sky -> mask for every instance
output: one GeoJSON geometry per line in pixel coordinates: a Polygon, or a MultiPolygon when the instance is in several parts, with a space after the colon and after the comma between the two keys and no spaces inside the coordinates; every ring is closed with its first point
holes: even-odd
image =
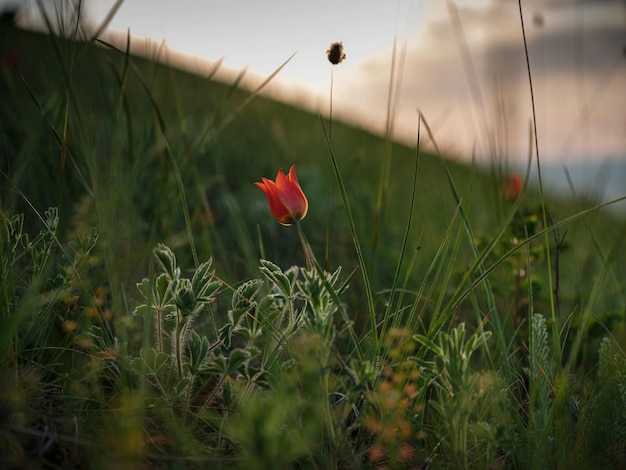
{"type": "MultiPolygon", "coordinates": [[[[383,133],[391,121],[395,138],[412,145],[416,142],[418,108],[427,120],[440,150],[459,159],[498,160],[521,165],[529,156],[529,128],[532,117],[531,98],[518,3],[514,0],[371,0],[260,1],[253,0],[127,0],[122,3],[104,35],[112,41],[129,30],[138,51],[155,56],[167,46],[167,61],[206,71],[221,58],[224,77],[246,68],[250,87],[264,79],[293,54],[297,53],[270,83],[268,94],[317,112],[328,113],[332,78],[333,115],[339,119],[383,133]],[[326,59],[325,51],[334,41],[342,41],[348,59],[333,67],[326,59]],[[387,120],[391,94],[392,120],[387,120]]],[[[569,164],[626,159],[626,0],[522,0],[522,8],[533,86],[540,157],[544,162],[569,164]]],[[[82,0],[88,24],[98,25],[115,4],[115,0],[82,0]]]]}

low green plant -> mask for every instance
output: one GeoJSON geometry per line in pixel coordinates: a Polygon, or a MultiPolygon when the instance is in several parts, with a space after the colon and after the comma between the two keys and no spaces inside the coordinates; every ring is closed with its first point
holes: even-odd
{"type": "Polygon", "coordinates": [[[213,302],[215,293],[221,286],[220,281],[214,279],[214,274],[211,270],[211,260],[203,263],[195,270],[191,279],[182,276],[174,254],[167,246],[160,245],[155,248],[154,253],[162,272],[154,279],[144,279],[138,286],[146,302],[135,309],[135,314],[143,316],[148,324],[153,322],[156,327],[156,348],[147,347],[142,349],[140,356],[131,363],[131,367],[150,379],[159,390],[169,409],[181,409],[180,414],[185,418],[189,411],[191,391],[211,349],[208,338],[199,336],[192,328],[193,319],[213,302]],[[155,315],[153,320],[146,315],[155,315]]]}
{"type": "Polygon", "coordinates": [[[478,328],[471,336],[467,337],[465,324],[461,323],[449,332],[441,331],[434,341],[423,335],[418,334],[413,337],[428,350],[430,359],[425,362],[425,369],[429,378],[429,386],[432,390],[431,398],[428,403],[427,426],[426,432],[434,435],[437,445],[432,450],[432,458],[441,465],[445,466],[444,462],[454,467],[463,468],[475,468],[489,466],[497,459],[497,437],[505,423],[498,415],[501,410],[503,381],[491,370],[476,371],[472,365],[475,353],[485,346],[492,333],[478,328]]]}
{"type": "Polygon", "coordinates": [[[584,450],[590,466],[598,468],[621,468],[626,462],[626,356],[623,349],[612,338],[606,337],[602,339],[599,350],[597,378],[590,392],[590,399],[582,407],[582,419],[580,424],[584,438],[584,450]]]}
{"type": "MultiPolygon", "coordinates": [[[[207,261],[194,270],[190,280],[184,277],[172,250],[161,244],[154,249],[157,271],[137,285],[144,301],[135,308],[135,314],[151,330],[138,357],[130,358],[129,367],[139,384],[144,383],[148,409],[168,416],[154,416],[159,420],[180,420],[183,424],[183,434],[203,439],[221,429],[219,440],[228,442],[227,448],[239,448],[244,462],[262,467],[272,462],[290,463],[303,459],[320,460],[314,450],[322,433],[325,448],[338,459],[339,448],[346,448],[344,432],[354,415],[356,403],[368,386],[373,375],[366,376],[348,367],[341,357],[350,325],[338,314],[344,307],[338,301],[348,284],[338,284],[340,269],[331,274],[315,269],[292,267],[285,271],[269,261],[261,260],[261,278],[244,281],[237,287],[229,286],[218,278],[207,261]],[[225,303],[220,299],[229,292],[232,299],[225,303]],[[216,318],[226,318],[225,322],[218,326],[216,318]],[[226,307],[226,315],[218,314],[226,307]]],[[[357,368],[361,362],[355,358],[351,366],[357,368]]]]}

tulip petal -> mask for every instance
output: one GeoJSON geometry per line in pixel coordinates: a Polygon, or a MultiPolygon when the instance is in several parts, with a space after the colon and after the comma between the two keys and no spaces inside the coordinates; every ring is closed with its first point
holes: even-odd
{"type": "Polygon", "coordinates": [[[262,178],[263,183],[256,183],[254,184],[263,191],[268,201],[272,215],[283,225],[292,225],[293,220],[289,211],[282,202],[278,194],[278,190],[276,184],[272,181],[265,178],[262,178]]]}
{"type": "Polygon", "coordinates": [[[296,175],[295,165],[292,165],[288,174],[286,176],[281,169],[277,174],[275,182],[262,177],[262,183],[253,183],[263,191],[268,201],[272,215],[276,218],[278,222],[284,225],[290,225],[304,218],[308,211],[308,201],[302,190],[296,175]]]}
{"type": "Polygon", "coordinates": [[[295,173],[295,166],[292,166],[288,175],[287,176],[283,174],[282,170],[277,174],[276,183],[278,190],[278,196],[284,205],[289,211],[294,220],[300,220],[304,218],[308,211],[308,201],[300,186],[295,173]]]}

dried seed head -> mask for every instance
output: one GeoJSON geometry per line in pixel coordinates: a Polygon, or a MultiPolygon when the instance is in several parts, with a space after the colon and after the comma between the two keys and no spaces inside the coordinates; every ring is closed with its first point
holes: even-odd
{"type": "Polygon", "coordinates": [[[343,44],[342,42],[335,42],[330,45],[328,50],[326,51],[328,59],[331,63],[331,64],[336,65],[342,62],[346,58],[346,54],[344,53],[343,44]]]}

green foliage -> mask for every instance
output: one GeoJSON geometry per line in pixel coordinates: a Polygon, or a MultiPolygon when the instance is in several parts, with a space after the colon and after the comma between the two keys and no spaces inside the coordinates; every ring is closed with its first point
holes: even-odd
{"type": "Polygon", "coordinates": [[[623,350],[617,347],[614,341],[605,337],[600,344],[598,364],[597,379],[590,395],[590,399],[583,409],[583,431],[586,439],[585,448],[590,464],[598,468],[617,468],[624,464],[626,457],[626,357],[623,350]]]}
{"type": "MultiPolygon", "coordinates": [[[[164,271],[153,278],[145,278],[137,285],[144,298],[144,302],[136,307],[135,314],[142,315],[147,324],[155,324],[157,349],[149,348],[142,349],[140,356],[131,361],[131,368],[142,377],[148,378],[161,393],[161,397],[172,410],[180,408],[182,416],[186,417],[192,404],[192,393],[195,383],[201,372],[215,369],[225,377],[235,372],[242,361],[236,362],[236,367],[230,362],[228,367],[210,366],[209,352],[218,345],[211,347],[209,339],[192,330],[193,320],[203,311],[209,311],[210,304],[214,301],[216,292],[223,284],[214,278],[214,273],[211,269],[211,260],[202,263],[194,272],[191,280],[181,277],[181,270],[177,265],[176,257],[169,247],[159,243],[154,250],[154,255],[158,265],[164,271]]],[[[216,360],[225,359],[220,356],[216,360]]]]}
{"type": "MultiPolygon", "coordinates": [[[[68,243],[66,248],[62,247],[57,237],[59,217],[57,208],[49,208],[39,218],[43,227],[36,236],[31,238],[24,228],[24,214],[8,215],[0,211],[0,259],[0,296],[1,300],[0,319],[0,346],[5,353],[2,359],[15,367],[20,360],[24,360],[30,355],[37,363],[43,359],[42,349],[47,346],[52,348],[59,347],[56,353],[45,354],[47,363],[56,363],[63,353],[63,349],[70,346],[71,336],[63,333],[79,333],[79,323],[84,323],[84,332],[89,331],[93,318],[75,318],[76,308],[79,301],[90,290],[82,278],[94,260],[91,254],[98,237],[93,230],[68,243]]],[[[99,317],[104,312],[99,309],[93,316],[99,317]]]]}
{"type": "Polygon", "coordinates": [[[368,451],[368,460],[375,465],[381,465],[388,461],[394,468],[408,466],[423,459],[423,455],[419,455],[421,443],[425,437],[423,418],[425,388],[418,361],[411,355],[415,350],[416,342],[411,340],[410,330],[397,328],[389,330],[383,339],[383,343],[386,352],[381,361],[382,368],[376,386],[371,388],[366,395],[369,407],[365,409],[363,417],[363,428],[372,434],[373,443],[368,451]]]}
{"type": "Polygon", "coordinates": [[[430,378],[430,385],[433,389],[433,396],[428,404],[429,411],[427,432],[431,432],[437,437],[436,461],[460,468],[486,467],[494,462],[497,456],[497,443],[501,428],[507,424],[500,414],[502,410],[503,394],[501,381],[492,370],[475,371],[472,366],[473,355],[486,346],[486,342],[492,334],[488,331],[477,330],[467,339],[465,325],[461,323],[449,332],[440,332],[435,341],[421,335],[416,335],[415,339],[428,349],[432,355],[432,360],[424,364],[430,378]]]}
{"type": "Polygon", "coordinates": [[[530,427],[528,434],[532,441],[528,448],[527,462],[532,462],[536,468],[547,468],[550,451],[554,437],[551,424],[553,416],[551,412],[551,385],[554,381],[554,376],[552,372],[552,355],[549,347],[547,330],[545,318],[540,314],[535,314],[532,318],[530,331],[529,352],[529,393],[530,397],[529,410],[530,427]]]}
{"type": "Polygon", "coordinates": [[[565,466],[620,467],[625,460],[626,376],[622,326],[626,302],[622,222],[591,208],[540,197],[527,187],[514,200],[499,193],[503,167],[487,172],[404,147],[334,121],[332,141],[317,117],[240,89],[131,56],[128,50],[13,30],[4,35],[0,48],[17,47],[27,60],[0,74],[0,256],[0,421],[2,461],[13,467],[154,466],[261,468],[458,468],[547,468],[565,466]],[[275,223],[252,183],[294,162],[311,209],[295,231],[275,223]],[[328,253],[322,268],[312,253],[328,253]],[[538,214],[549,206],[550,225],[538,214]],[[308,267],[301,267],[303,246],[308,267]]]}
{"type": "Polygon", "coordinates": [[[343,439],[338,432],[345,424],[352,401],[337,406],[332,396],[348,396],[364,383],[355,383],[352,370],[337,366],[330,353],[341,345],[338,340],[342,330],[336,301],[346,288],[344,284],[335,289],[341,270],[332,274],[292,267],[284,271],[271,262],[261,260],[260,272],[264,278],[247,280],[235,288],[226,286],[216,279],[209,260],[194,270],[190,280],[184,277],[173,251],[160,243],[153,251],[158,271],[138,284],[144,301],[135,308],[135,315],[143,317],[145,323],[155,325],[157,347],[143,347],[138,357],[130,359],[129,369],[136,377],[136,383],[147,383],[148,409],[157,407],[169,410],[185,424],[186,436],[198,439],[211,434],[214,426],[224,430],[224,438],[239,449],[246,468],[254,462],[264,468],[271,462],[290,462],[311,458],[321,432],[326,438],[325,447],[334,451],[343,439]],[[193,320],[207,315],[226,307],[225,323],[211,334],[206,328],[195,327],[193,320]],[[229,302],[220,302],[225,287],[232,291],[229,302]]]}

